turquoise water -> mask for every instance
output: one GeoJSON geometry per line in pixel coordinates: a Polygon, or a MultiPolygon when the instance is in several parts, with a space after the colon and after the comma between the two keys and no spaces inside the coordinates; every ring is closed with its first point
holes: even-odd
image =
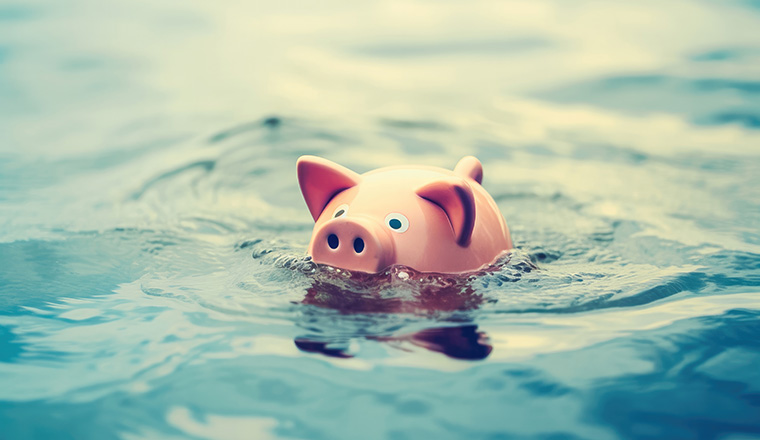
{"type": "Polygon", "coordinates": [[[755,1],[687,1],[329,2],[292,4],[225,2],[0,1],[0,439],[53,438],[334,439],[760,439],[760,27],[760,5],[755,1]],[[451,167],[464,155],[474,154],[484,163],[485,184],[507,220],[517,249],[491,271],[463,278],[428,276],[399,267],[369,281],[315,265],[303,258],[313,225],[295,180],[295,160],[302,154],[321,155],[360,172],[382,166],[412,163],[451,167]]]}

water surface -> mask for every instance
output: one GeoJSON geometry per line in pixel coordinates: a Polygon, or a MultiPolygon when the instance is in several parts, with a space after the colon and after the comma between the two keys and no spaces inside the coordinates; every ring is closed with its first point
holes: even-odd
{"type": "Polygon", "coordinates": [[[0,438],[401,439],[719,438],[734,440],[760,437],[760,130],[760,8],[753,1],[686,1],[617,3],[544,1],[251,3],[50,1],[14,2],[0,1],[0,438]],[[313,223],[295,184],[295,160],[303,153],[324,156],[362,173],[380,166],[416,163],[451,168],[464,155],[475,155],[484,163],[485,184],[507,220],[517,249],[490,271],[462,278],[418,274],[395,267],[368,284],[303,259],[313,223]]]}

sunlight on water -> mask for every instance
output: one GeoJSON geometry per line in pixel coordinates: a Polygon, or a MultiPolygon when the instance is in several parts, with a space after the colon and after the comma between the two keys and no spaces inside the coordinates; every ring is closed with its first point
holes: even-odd
{"type": "Polygon", "coordinates": [[[0,438],[406,439],[649,438],[752,438],[759,434],[760,270],[760,11],[757,2],[740,0],[609,3],[591,1],[337,2],[285,4],[254,2],[101,2],[92,0],[0,2],[0,438]],[[316,264],[305,255],[313,224],[296,183],[295,161],[304,154],[323,156],[361,173],[388,165],[421,164],[452,168],[461,157],[475,154],[484,164],[484,184],[507,219],[516,248],[488,269],[459,277],[422,273],[397,265],[373,277],[316,264]]]}

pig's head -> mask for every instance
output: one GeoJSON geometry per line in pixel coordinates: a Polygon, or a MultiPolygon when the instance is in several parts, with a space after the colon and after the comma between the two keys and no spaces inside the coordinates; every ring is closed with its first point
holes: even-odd
{"type": "Polygon", "coordinates": [[[463,158],[453,172],[432,167],[395,167],[376,170],[361,175],[330,161],[312,156],[302,156],[297,163],[298,179],[302,193],[311,214],[316,222],[309,247],[309,253],[315,262],[366,273],[376,273],[394,264],[405,265],[421,271],[437,271],[436,260],[445,259],[449,249],[468,246],[474,226],[476,205],[470,183],[481,182],[482,169],[479,161],[472,157],[463,158]]]}

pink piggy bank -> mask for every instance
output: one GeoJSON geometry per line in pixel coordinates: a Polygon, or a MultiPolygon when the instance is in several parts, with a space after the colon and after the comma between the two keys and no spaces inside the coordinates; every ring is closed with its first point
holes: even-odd
{"type": "Polygon", "coordinates": [[[314,262],[365,273],[377,273],[392,265],[404,265],[421,272],[461,273],[479,270],[492,263],[512,247],[508,227],[495,202],[482,186],[482,165],[475,157],[469,156],[460,160],[453,171],[429,166],[402,166],[381,168],[361,175],[328,160],[312,156],[301,156],[296,163],[301,192],[315,223],[308,251],[314,262]]]}

